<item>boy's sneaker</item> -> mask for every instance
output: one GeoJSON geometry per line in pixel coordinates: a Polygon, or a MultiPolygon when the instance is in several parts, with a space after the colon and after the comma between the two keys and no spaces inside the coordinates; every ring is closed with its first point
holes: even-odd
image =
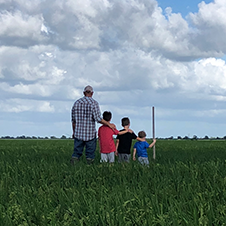
{"type": "Polygon", "coordinates": [[[71,165],[75,165],[74,164],[79,162],[79,158],[77,157],[72,157],[70,161],[71,165]]]}
{"type": "Polygon", "coordinates": [[[87,160],[87,164],[90,165],[94,163],[94,159],[89,158],[85,159],[87,160]]]}

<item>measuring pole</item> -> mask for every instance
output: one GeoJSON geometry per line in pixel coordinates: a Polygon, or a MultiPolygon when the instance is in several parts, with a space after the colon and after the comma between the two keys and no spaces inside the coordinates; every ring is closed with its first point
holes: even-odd
{"type": "MultiPolygon", "coordinates": [[[[154,109],[154,105],[152,108],[152,128],[153,132],[152,130],[153,134],[153,139],[155,139],[155,116],[154,112],[155,114],[154,109]]],[[[153,159],[157,158],[156,157],[155,148],[155,144],[153,147],[153,159]]]]}

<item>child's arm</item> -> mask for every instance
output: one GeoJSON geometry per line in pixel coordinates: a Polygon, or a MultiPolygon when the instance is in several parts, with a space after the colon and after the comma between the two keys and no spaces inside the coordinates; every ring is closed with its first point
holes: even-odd
{"type": "Polygon", "coordinates": [[[137,136],[136,140],[141,141],[143,141],[143,138],[140,138],[137,136]]]}
{"type": "Polygon", "coordinates": [[[153,141],[149,146],[149,148],[153,147],[155,144],[156,143],[156,139],[153,139],[153,141]]]}
{"type": "Polygon", "coordinates": [[[119,139],[116,139],[116,148],[115,155],[118,156],[118,151],[119,139]]]}
{"type": "Polygon", "coordinates": [[[98,130],[98,137],[99,149],[99,153],[101,153],[101,146],[100,142],[101,144],[100,139],[100,127],[98,130]]]}
{"type": "Polygon", "coordinates": [[[133,138],[131,139],[135,139],[139,141],[143,141],[143,139],[139,138],[133,131],[132,129],[129,129],[128,132],[132,133],[133,138]]]}
{"type": "Polygon", "coordinates": [[[130,129],[126,129],[122,131],[119,131],[118,135],[122,135],[130,131],[128,130],[130,129]]]}
{"type": "Polygon", "coordinates": [[[136,148],[134,148],[133,155],[133,159],[135,162],[136,158],[136,148]]]}

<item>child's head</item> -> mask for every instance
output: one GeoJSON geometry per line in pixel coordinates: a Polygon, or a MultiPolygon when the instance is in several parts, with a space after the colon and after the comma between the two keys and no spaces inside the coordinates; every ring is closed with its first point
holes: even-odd
{"type": "Polygon", "coordinates": [[[141,131],[138,133],[138,137],[141,138],[145,138],[146,137],[146,133],[143,131],[141,131]]]}
{"type": "Polygon", "coordinates": [[[130,121],[128,117],[124,117],[123,119],[122,117],[121,123],[123,127],[128,126],[130,125],[130,121]]]}
{"type": "Polygon", "coordinates": [[[112,115],[110,111],[105,111],[103,114],[103,118],[104,120],[109,122],[111,119],[112,115]]]}

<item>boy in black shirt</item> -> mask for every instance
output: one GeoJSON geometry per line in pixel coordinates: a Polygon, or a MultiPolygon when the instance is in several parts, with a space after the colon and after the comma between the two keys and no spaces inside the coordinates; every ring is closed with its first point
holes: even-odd
{"type": "Polygon", "coordinates": [[[128,162],[130,161],[131,153],[131,148],[132,140],[135,139],[139,139],[135,133],[130,130],[129,131],[130,122],[129,118],[125,117],[126,118],[122,118],[121,123],[122,123],[122,127],[124,127],[125,128],[119,131],[129,130],[128,131],[128,132],[122,135],[117,135],[116,140],[116,151],[115,153],[117,157],[118,155],[118,161],[121,162],[128,162]]]}

